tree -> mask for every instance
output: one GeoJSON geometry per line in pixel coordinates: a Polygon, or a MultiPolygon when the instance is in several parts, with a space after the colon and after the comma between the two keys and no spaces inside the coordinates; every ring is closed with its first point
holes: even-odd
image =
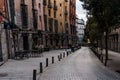
{"type": "Polygon", "coordinates": [[[79,0],[83,2],[84,2],[83,7],[85,9],[89,11],[88,14],[88,15],[92,15],[97,22],[99,26],[97,26],[101,28],[101,32],[102,31],[106,33],[105,38],[105,43],[106,47],[105,45],[106,50],[106,54],[105,65],[107,65],[108,55],[108,37],[109,29],[111,29],[111,27],[112,27],[117,24],[118,24],[120,19],[119,20],[120,16],[119,18],[120,14],[120,4],[119,6],[120,2],[119,0],[79,0]]]}
{"type": "Polygon", "coordinates": [[[85,38],[88,39],[89,38],[91,42],[91,43],[95,43],[94,42],[99,40],[101,37],[102,36],[101,29],[100,30],[98,26],[100,26],[98,24],[93,17],[91,17],[89,18],[88,19],[85,31],[85,38]]]}

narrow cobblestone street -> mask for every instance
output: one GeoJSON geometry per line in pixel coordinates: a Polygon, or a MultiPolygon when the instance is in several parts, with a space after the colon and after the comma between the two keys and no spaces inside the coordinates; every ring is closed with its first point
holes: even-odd
{"type": "Polygon", "coordinates": [[[79,50],[72,54],[67,58],[62,59],[62,61],[58,63],[51,65],[38,77],[40,77],[39,80],[120,80],[120,75],[104,67],[102,64],[92,52],[91,50],[86,47],[81,47],[83,48],[79,50]]]}

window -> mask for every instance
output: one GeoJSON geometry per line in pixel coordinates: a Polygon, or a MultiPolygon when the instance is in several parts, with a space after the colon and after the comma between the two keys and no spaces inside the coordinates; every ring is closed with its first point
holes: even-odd
{"type": "Polygon", "coordinates": [[[56,1],[54,1],[55,6],[56,5],[56,1]]]}
{"type": "Polygon", "coordinates": [[[41,5],[41,4],[39,3],[38,5],[40,9],[41,5]]]}
{"type": "Polygon", "coordinates": [[[65,16],[65,21],[67,21],[67,16],[65,16]]]}
{"type": "Polygon", "coordinates": [[[45,15],[45,7],[43,7],[43,12],[45,15]]]}
{"type": "Polygon", "coordinates": [[[67,6],[65,6],[65,9],[67,9],[67,6]]]}
{"type": "Polygon", "coordinates": [[[50,3],[50,0],[48,0],[48,3],[50,3]]]}
{"type": "Polygon", "coordinates": [[[62,6],[61,2],[60,5],[61,6],[62,6]]]}
{"type": "Polygon", "coordinates": [[[26,2],[23,0],[21,0],[21,4],[24,4],[26,2]]]}
{"type": "Polygon", "coordinates": [[[56,10],[54,13],[54,18],[56,18],[56,10]]]}
{"type": "Polygon", "coordinates": [[[62,26],[62,22],[60,22],[61,27],[62,26]]]}
{"type": "Polygon", "coordinates": [[[49,9],[48,13],[50,17],[51,15],[51,11],[49,9]]]}
{"type": "Polygon", "coordinates": [[[36,21],[38,21],[37,17],[38,19],[38,11],[35,9],[33,9],[33,25],[36,30],[37,28],[37,26],[38,22],[36,21]]]}
{"type": "Polygon", "coordinates": [[[55,20],[54,23],[55,33],[59,32],[58,31],[58,20],[55,20]]]}
{"type": "Polygon", "coordinates": [[[38,7],[39,5],[39,10],[41,13],[41,4],[39,2],[38,7]]]}
{"type": "Polygon", "coordinates": [[[42,21],[41,16],[39,16],[39,20],[41,24],[41,28],[42,26],[42,21]]]}
{"type": "Polygon", "coordinates": [[[41,23],[41,16],[39,16],[39,20],[41,23]]]}
{"type": "Polygon", "coordinates": [[[61,17],[61,14],[60,15],[61,17]]]}
{"type": "Polygon", "coordinates": [[[28,22],[28,6],[24,4],[21,4],[21,14],[22,24],[24,28],[27,28],[28,22]]]}
{"type": "Polygon", "coordinates": [[[47,31],[47,15],[44,15],[44,19],[45,27],[45,31],[47,31]]]}

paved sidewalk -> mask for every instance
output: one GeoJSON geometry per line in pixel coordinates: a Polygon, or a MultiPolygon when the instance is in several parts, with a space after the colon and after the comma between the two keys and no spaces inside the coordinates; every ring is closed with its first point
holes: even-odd
{"type": "Polygon", "coordinates": [[[90,49],[86,47],[81,47],[83,48],[79,50],[72,54],[66,58],[64,58],[61,62],[51,65],[46,69],[44,73],[42,73],[39,77],[41,78],[38,80],[120,80],[120,75],[115,72],[112,71],[103,66],[103,65],[93,53],[90,49]]]}
{"type": "MultiPolygon", "coordinates": [[[[108,68],[115,71],[119,71],[120,73],[120,53],[119,53],[112,51],[109,50],[108,52],[109,58],[107,66],[108,68]]],[[[103,50],[104,55],[105,57],[105,50],[103,50]]]]}
{"type": "Polygon", "coordinates": [[[56,63],[58,62],[58,58],[57,56],[61,53],[65,52],[65,50],[53,50],[51,51],[45,52],[43,53],[43,57],[39,57],[26,59],[22,60],[10,60],[0,67],[0,80],[32,80],[33,76],[33,69],[37,69],[39,72],[39,65],[41,61],[43,64],[44,69],[45,67],[45,61],[47,57],[49,59],[49,63],[50,65],[52,61],[51,58],[53,56],[55,57],[55,61],[56,63]]]}

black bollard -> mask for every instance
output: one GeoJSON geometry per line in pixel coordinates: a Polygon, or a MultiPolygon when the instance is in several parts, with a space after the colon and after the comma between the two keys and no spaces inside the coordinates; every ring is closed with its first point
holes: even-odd
{"type": "Polygon", "coordinates": [[[54,57],[52,55],[52,64],[54,64],[54,57]]]}
{"type": "Polygon", "coordinates": [[[48,58],[46,58],[46,67],[48,67],[48,58]]]}
{"type": "Polygon", "coordinates": [[[65,58],[65,53],[63,53],[63,58],[65,58]]]}
{"type": "Polygon", "coordinates": [[[69,55],[67,50],[67,57],[69,55]]]}
{"type": "Polygon", "coordinates": [[[42,61],[40,64],[40,73],[43,73],[42,61]]]}
{"type": "Polygon", "coordinates": [[[36,80],[36,76],[37,70],[34,69],[33,72],[33,80],[36,80]]]}
{"type": "Polygon", "coordinates": [[[58,61],[60,61],[60,56],[58,54],[58,61]]]}
{"type": "Polygon", "coordinates": [[[60,59],[62,59],[62,54],[60,54],[60,59]]]}

